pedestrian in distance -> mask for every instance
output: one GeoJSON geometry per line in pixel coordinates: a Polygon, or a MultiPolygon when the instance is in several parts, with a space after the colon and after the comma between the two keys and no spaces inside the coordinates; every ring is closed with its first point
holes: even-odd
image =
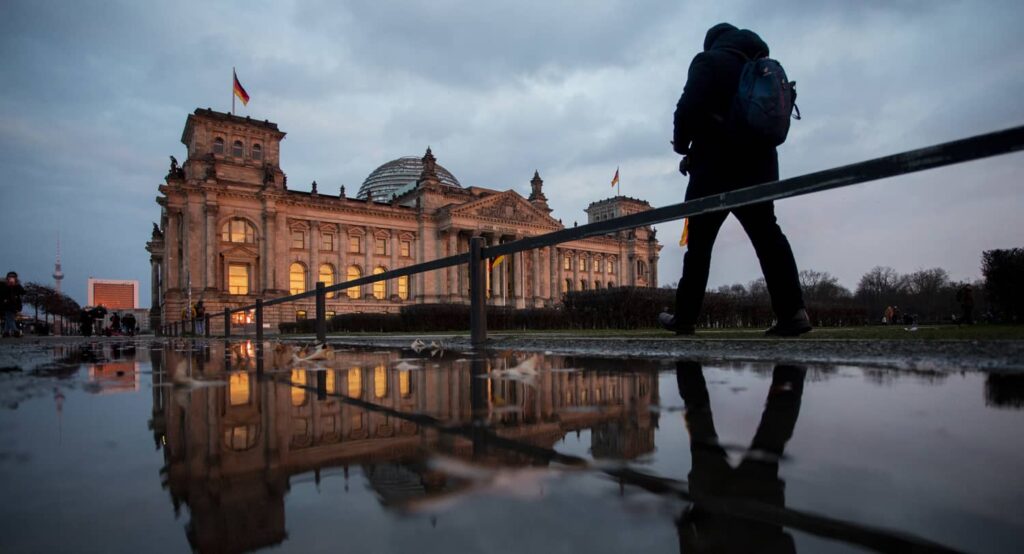
{"type": "Polygon", "coordinates": [[[134,315],[130,311],[123,316],[122,321],[122,326],[124,333],[130,336],[134,336],[136,329],[136,319],[134,315]]]}
{"type": "Polygon", "coordinates": [[[110,328],[111,334],[121,334],[121,316],[115,311],[111,316],[110,321],[111,323],[110,328]]]}
{"type": "Polygon", "coordinates": [[[203,301],[199,300],[194,307],[196,335],[201,336],[205,334],[205,307],[203,301]]]}
{"type": "Polygon", "coordinates": [[[22,298],[25,292],[18,278],[18,273],[11,271],[6,274],[5,280],[0,287],[0,311],[2,311],[3,321],[3,327],[2,331],[3,337],[20,337],[22,334],[17,325],[17,315],[23,307],[22,298]]]}
{"type": "MultiPolygon", "coordinates": [[[[796,99],[795,84],[787,80],[780,64],[770,58],[768,45],[754,32],[721,22],[706,33],[702,52],[691,61],[685,86],[675,111],[673,145],[675,152],[681,155],[680,173],[690,176],[685,201],[779,180],[777,146],[785,140],[796,99]]],[[[736,216],[750,239],[758,257],[771,298],[776,324],[766,331],[767,336],[797,336],[812,330],[800,287],[797,267],[790,244],[777,223],[773,202],[769,201],[726,211],[694,216],[687,223],[687,250],[676,296],[674,315],[664,312],[659,315],[660,325],[680,335],[694,334],[706,290],[713,246],[721,226],[730,213],[736,216]]]]}

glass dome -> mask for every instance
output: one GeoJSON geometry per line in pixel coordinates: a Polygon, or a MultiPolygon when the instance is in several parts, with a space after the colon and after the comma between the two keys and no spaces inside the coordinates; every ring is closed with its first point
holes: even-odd
{"type": "MultiPolygon", "coordinates": [[[[421,157],[407,156],[385,163],[373,171],[363,182],[357,194],[357,198],[366,199],[368,195],[372,195],[373,200],[384,202],[390,200],[392,194],[418,180],[423,170],[423,163],[421,157]]],[[[450,172],[439,164],[436,164],[436,173],[442,185],[461,188],[461,184],[450,172]]]]}

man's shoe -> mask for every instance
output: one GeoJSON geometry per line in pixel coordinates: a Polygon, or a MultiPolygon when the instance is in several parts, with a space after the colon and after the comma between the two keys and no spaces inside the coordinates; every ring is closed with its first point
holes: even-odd
{"type": "Polygon", "coordinates": [[[809,318],[805,309],[800,309],[790,318],[786,320],[781,320],[764,332],[766,337],[795,337],[811,331],[812,327],[809,318]]]}
{"type": "Polygon", "coordinates": [[[692,325],[678,325],[676,321],[675,316],[666,312],[661,312],[658,317],[659,324],[665,329],[673,332],[677,335],[695,335],[695,327],[692,325]]]}

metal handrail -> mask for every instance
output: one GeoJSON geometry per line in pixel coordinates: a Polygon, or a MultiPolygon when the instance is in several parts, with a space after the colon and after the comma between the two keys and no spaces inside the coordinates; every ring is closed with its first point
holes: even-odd
{"type": "MultiPolygon", "coordinates": [[[[325,340],[324,299],[326,294],[373,283],[468,263],[470,267],[471,325],[471,342],[476,345],[486,340],[486,323],[484,315],[484,294],[474,294],[474,287],[482,292],[484,272],[473,268],[486,259],[664,222],[738,208],[744,206],[809,194],[1024,150],[1024,125],[1010,128],[794,177],[748,187],[597,222],[528,237],[511,242],[485,247],[480,236],[471,240],[470,251],[327,286],[319,281],[315,289],[291,295],[265,300],[238,308],[225,308],[223,316],[228,320],[232,314],[308,298],[317,298],[317,340],[325,340]]],[[[262,339],[262,324],[256,329],[257,339],[262,339]]],[[[229,333],[230,322],[226,321],[226,337],[229,333]]],[[[207,335],[211,316],[207,315],[207,335]]]]}

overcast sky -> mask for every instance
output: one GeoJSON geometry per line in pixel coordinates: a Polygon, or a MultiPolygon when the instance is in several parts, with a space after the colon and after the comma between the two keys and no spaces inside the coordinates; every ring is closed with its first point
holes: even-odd
{"type": "MultiPolygon", "coordinates": [[[[149,305],[149,262],[144,246],[160,210],[154,200],[171,155],[186,158],[180,136],[187,115],[199,106],[229,111],[232,65],[252,99],[236,113],[277,122],[286,133],[281,162],[291,188],[307,190],[314,178],[325,193],[344,183],[352,194],[376,166],[403,155],[421,155],[427,145],[462,184],[516,190],[526,197],[533,170],[540,170],[554,215],[568,224],[585,221],[584,207],[611,194],[610,179],[620,166],[623,193],[660,206],[681,201],[686,185],[670,147],[672,116],[689,64],[709,26],[722,21],[757,30],[797,84],[802,114],[779,153],[783,178],[1024,123],[1024,1],[884,1],[588,2],[527,1],[336,2],[327,0],[216,2],[61,2],[6,0],[0,13],[0,270],[17,270],[25,281],[51,282],[57,235],[61,236],[66,291],[84,304],[86,278],[139,279],[143,306],[149,305]]],[[[980,277],[980,254],[985,249],[1024,246],[1022,153],[781,202],[776,209],[801,267],[832,272],[851,290],[870,267],[888,264],[902,273],[941,265],[955,280],[980,277]]],[[[750,281],[761,275],[757,260],[739,225],[730,217],[717,242],[709,286],[750,281]]],[[[662,283],[678,280],[683,254],[677,244],[681,223],[660,225],[662,283]]]]}

